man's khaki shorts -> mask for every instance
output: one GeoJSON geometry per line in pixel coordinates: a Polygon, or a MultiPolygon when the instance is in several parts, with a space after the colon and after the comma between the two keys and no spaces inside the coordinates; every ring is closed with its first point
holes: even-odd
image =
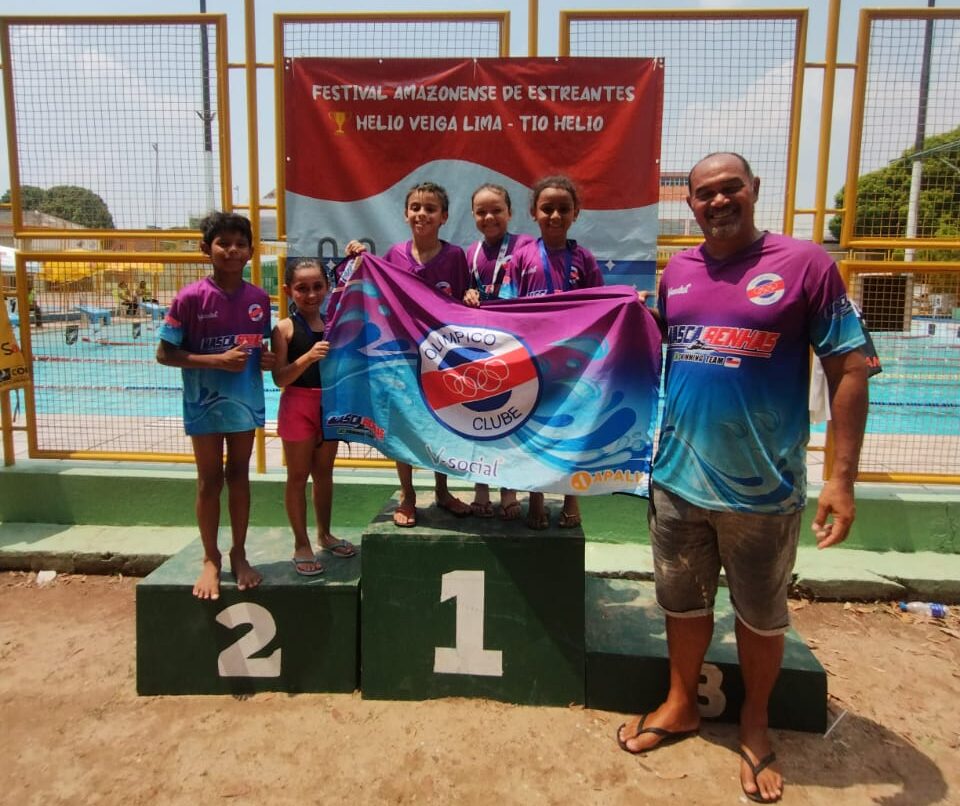
{"type": "Polygon", "coordinates": [[[733,607],[739,620],[752,631],[761,635],[780,635],[789,629],[787,591],[796,557],[801,513],[778,515],[706,510],[654,484],[651,489],[649,520],[653,549],[657,601],[668,615],[684,619],[712,613],[721,565],[725,572],[733,607]]]}

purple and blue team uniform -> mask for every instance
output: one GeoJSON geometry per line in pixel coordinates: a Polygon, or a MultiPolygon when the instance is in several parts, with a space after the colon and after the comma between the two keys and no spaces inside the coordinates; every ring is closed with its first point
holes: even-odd
{"type": "Polygon", "coordinates": [[[724,260],[711,259],[702,246],[675,255],[666,266],[659,286],[658,308],[668,330],[664,413],[653,473],[654,483],[705,509],[775,514],[794,513],[805,506],[805,452],[809,434],[807,405],[811,346],[820,358],[851,352],[864,343],[863,333],[834,262],[819,246],[768,232],[748,248],[724,260]]]}
{"type": "Polygon", "coordinates": [[[177,348],[195,354],[220,354],[236,346],[249,350],[246,366],[240,373],[217,369],[182,368],[184,425],[187,435],[244,432],[264,425],[265,411],[262,372],[260,368],[261,347],[270,334],[270,299],[262,289],[245,282],[232,294],[226,294],[209,276],[181,289],[173,301],[159,331],[159,338],[177,348]]]}
{"type": "Polygon", "coordinates": [[[536,241],[532,236],[525,234],[514,234],[506,233],[501,241],[493,245],[489,244],[484,240],[477,241],[466,250],[466,257],[471,277],[471,288],[477,289],[482,300],[496,299],[501,296],[501,291],[510,288],[515,262],[514,255],[520,249],[536,241]]]}
{"type": "Polygon", "coordinates": [[[592,253],[574,240],[568,240],[566,247],[559,249],[547,249],[541,239],[536,239],[515,251],[510,287],[504,286],[501,290],[501,298],[540,296],[574,289],[604,286],[603,276],[592,253]]]}
{"type": "Polygon", "coordinates": [[[446,295],[460,301],[470,286],[470,275],[464,253],[462,249],[445,241],[440,241],[441,247],[440,252],[424,264],[419,264],[412,254],[412,240],[393,245],[382,258],[388,263],[413,273],[429,286],[446,295]]]}

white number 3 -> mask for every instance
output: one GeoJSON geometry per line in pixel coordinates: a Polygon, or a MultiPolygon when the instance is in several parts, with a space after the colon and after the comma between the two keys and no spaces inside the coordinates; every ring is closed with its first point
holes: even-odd
{"type": "Polygon", "coordinates": [[[270,656],[262,658],[251,657],[264,648],[276,636],[276,626],[273,618],[269,611],[261,605],[246,602],[230,605],[215,617],[217,622],[230,629],[247,624],[251,625],[252,629],[220,653],[218,659],[218,671],[220,677],[279,677],[281,673],[281,649],[277,648],[270,656]]]}

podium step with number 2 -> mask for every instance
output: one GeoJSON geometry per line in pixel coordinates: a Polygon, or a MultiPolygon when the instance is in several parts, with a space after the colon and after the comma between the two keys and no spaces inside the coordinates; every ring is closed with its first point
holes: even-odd
{"type": "Polygon", "coordinates": [[[201,567],[202,547],[197,539],[137,585],[137,689],[139,694],[216,694],[267,691],[302,692],[351,692],[358,684],[358,628],[360,556],[346,559],[320,554],[326,573],[313,577],[297,576],[291,562],[292,538],[286,529],[259,530],[247,540],[249,561],[263,574],[263,582],[255,589],[239,592],[224,562],[219,600],[198,601],[191,592],[201,567]]]}

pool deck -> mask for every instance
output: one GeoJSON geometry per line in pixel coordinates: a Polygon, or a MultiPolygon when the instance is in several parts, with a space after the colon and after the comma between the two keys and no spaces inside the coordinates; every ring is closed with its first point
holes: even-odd
{"type": "MultiPolygon", "coordinates": [[[[795,591],[798,595],[837,600],[890,600],[908,598],[960,604],[960,488],[949,485],[884,485],[858,484],[862,526],[911,532],[903,537],[910,548],[926,547],[928,538],[947,551],[916,550],[898,551],[835,547],[821,552],[812,545],[800,545],[795,571],[795,591]],[[875,511],[871,507],[879,502],[888,508],[875,511]],[[924,511],[908,508],[922,503],[924,511]]],[[[136,523],[136,517],[109,524],[92,522],[44,523],[36,516],[2,519],[12,506],[0,496],[0,570],[50,570],[67,573],[146,574],[196,538],[196,527],[183,522],[187,508],[178,503],[179,523],[136,523]]],[[[81,510],[57,510],[41,485],[55,477],[58,490],[72,479],[102,485],[114,478],[121,511],[130,497],[121,483],[143,490],[141,504],[151,506],[148,487],[149,480],[178,484],[176,502],[180,502],[195,478],[191,466],[37,460],[27,458],[25,435],[17,433],[17,465],[0,471],[0,487],[15,488],[14,479],[37,493],[57,520],[67,520],[61,512],[81,510]]],[[[652,558],[644,537],[645,502],[638,502],[626,523],[632,534],[624,538],[624,519],[611,527],[622,539],[586,517],[586,570],[589,575],[652,579],[652,558]]],[[[276,514],[284,473],[274,470],[263,476],[253,476],[255,511],[258,498],[275,502],[267,524],[251,522],[249,541],[288,531],[276,514]]],[[[335,484],[355,490],[367,486],[382,491],[397,487],[393,470],[336,469],[335,484]]],[[[810,498],[815,500],[822,483],[822,452],[809,453],[810,498]]],[[[415,477],[422,505],[430,501],[431,474],[422,470],[415,477]]],[[[358,541],[364,527],[358,522],[340,527],[335,511],[335,528],[338,534],[358,541]]],[[[268,466],[279,467],[279,439],[268,440],[268,466]]],[[[457,491],[469,491],[471,485],[451,479],[450,487],[457,491]]],[[[617,497],[620,513],[635,500],[617,497]]]]}

